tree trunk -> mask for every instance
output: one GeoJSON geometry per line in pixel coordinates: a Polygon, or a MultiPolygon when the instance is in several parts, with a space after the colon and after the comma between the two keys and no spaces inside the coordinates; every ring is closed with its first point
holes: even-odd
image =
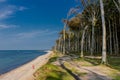
{"type": "MultiPolygon", "coordinates": [[[[95,44],[94,35],[94,26],[92,26],[92,40],[91,44],[92,42],[91,49],[91,56],[93,56],[94,48],[94,42],[95,44]]],[[[92,22],[92,24],[93,24],[93,23],[92,22]]]]}
{"type": "Polygon", "coordinates": [[[69,50],[70,52],[70,48],[71,44],[70,41],[71,33],[69,29],[69,50]]]}
{"type": "Polygon", "coordinates": [[[81,43],[81,53],[80,57],[83,57],[83,48],[85,35],[85,32],[88,27],[89,26],[85,26],[85,27],[83,31],[81,43]]]}
{"type": "Polygon", "coordinates": [[[120,5],[119,7],[120,3],[120,0],[119,0],[117,5],[117,2],[114,0],[113,1],[119,12],[120,12],[120,5]],[[119,4],[119,5],[118,6],[118,4],[119,4]]]}
{"type": "MultiPolygon", "coordinates": [[[[116,44],[115,31],[115,23],[114,22],[112,23],[113,27],[113,40],[114,52],[115,56],[117,54],[116,50],[117,52],[116,44]]],[[[113,20],[114,20],[114,19],[113,18],[113,20]]]]}
{"type": "Polygon", "coordinates": [[[110,20],[109,21],[109,27],[110,39],[110,53],[112,56],[112,35],[111,31],[110,20]]]}
{"type": "Polygon", "coordinates": [[[102,45],[102,63],[105,64],[106,64],[106,29],[105,22],[104,11],[103,0],[100,0],[100,6],[101,12],[102,24],[103,33],[103,37],[102,40],[103,38],[102,42],[103,40],[102,45]]]}
{"type": "Polygon", "coordinates": [[[115,20],[115,32],[116,44],[116,48],[117,52],[116,50],[117,53],[116,54],[120,53],[119,52],[119,46],[118,39],[117,28],[116,21],[116,17],[115,20]]]}
{"type": "Polygon", "coordinates": [[[66,29],[66,26],[67,24],[65,22],[64,27],[63,33],[64,43],[63,50],[63,54],[65,54],[65,39],[66,35],[65,37],[66,30],[65,32],[66,29]]]}
{"type": "Polygon", "coordinates": [[[91,36],[89,33],[89,41],[88,39],[89,43],[89,53],[91,48],[91,42],[90,44],[91,40],[90,36],[91,36]]]}

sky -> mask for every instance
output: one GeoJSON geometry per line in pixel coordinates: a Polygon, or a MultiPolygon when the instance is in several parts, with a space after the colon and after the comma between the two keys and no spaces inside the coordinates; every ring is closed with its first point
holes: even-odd
{"type": "Polygon", "coordinates": [[[0,50],[36,50],[47,49],[51,49],[53,45],[54,47],[55,41],[59,35],[59,33],[62,29],[63,28],[63,24],[62,19],[66,18],[66,16],[70,8],[75,7],[75,5],[78,3],[74,0],[0,0],[0,50]]]}

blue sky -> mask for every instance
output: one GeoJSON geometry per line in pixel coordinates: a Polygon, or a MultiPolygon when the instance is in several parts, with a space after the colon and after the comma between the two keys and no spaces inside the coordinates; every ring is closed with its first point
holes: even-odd
{"type": "Polygon", "coordinates": [[[28,49],[26,50],[41,49],[49,49],[55,44],[55,40],[58,38],[58,34],[59,32],[63,27],[62,19],[67,17],[66,16],[66,15],[71,7],[73,7],[77,4],[75,0],[0,0],[0,50],[21,50],[28,49]]]}

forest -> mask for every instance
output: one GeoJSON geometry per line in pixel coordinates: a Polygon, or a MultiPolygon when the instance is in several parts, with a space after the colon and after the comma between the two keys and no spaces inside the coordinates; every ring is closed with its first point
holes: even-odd
{"type": "Polygon", "coordinates": [[[120,80],[120,35],[119,37],[120,31],[120,0],[75,0],[80,4],[70,9],[67,14],[66,18],[62,20],[63,24],[64,24],[63,29],[59,32],[59,36],[55,43],[54,47],[52,48],[53,54],[48,61],[48,63],[46,64],[37,71],[36,71],[35,75],[36,77],[37,75],[36,80],[120,80]],[[43,72],[42,74],[39,72],[43,72]]]}
{"type": "Polygon", "coordinates": [[[77,1],[81,4],[70,9],[68,12],[66,19],[63,20],[64,27],[62,31],[59,32],[59,37],[56,41],[56,45],[54,47],[55,50],[63,54],[67,55],[71,54],[75,54],[79,56],[79,57],[90,56],[101,56],[101,63],[106,64],[107,62],[107,57],[110,56],[116,56],[116,57],[120,56],[120,42],[120,35],[119,37],[120,29],[120,0],[79,0],[81,1],[77,1]]]}

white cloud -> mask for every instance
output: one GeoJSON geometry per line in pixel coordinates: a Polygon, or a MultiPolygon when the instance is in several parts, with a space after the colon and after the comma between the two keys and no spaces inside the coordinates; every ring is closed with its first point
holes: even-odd
{"type": "Polygon", "coordinates": [[[22,6],[18,7],[13,5],[9,5],[7,6],[2,6],[0,9],[0,20],[2,20],[10,17],[14,15],[13,14],[17,12],[18,11],[22,11],[26,9],[28,9],[22,6]]]}
{"type": "Polygon", "coordinates": [[[2,2],[6,2],[6,0],[0,0],[0,4],[2,2]]]}
{"type": "Polygon", "coordinates": [[[51,35],[57,33],[57,31],[53,31],[45,30],[36,30],[38,31],[25,32],[19,33],[15,35],[17,38],[21,39],[30,38],[44,36],[51,35]]]}
{"type": "Polygon", "coordinates": [[[9,17],[13,14],[14,14],[15,11],[16,13],[16,8],[18,7],[15,6],[10,5],[0,8],[0,19],[4,19],[9,17]]]}
{"type": "Polygon", "coordinates": [[[16,25],[12,25],[0,24],[0,29],[4,29],[13,28],[19,27],[16,25]]]}
{"type": "Polygon", "coordinates": [[[38,36],[40,34],[46,33],[48,30],[43,30],[45,31],[36,31],[26,32],[18,33],[16,36],[19,38],[30,38],[38,36]]]}
{"type": "Polygon", "coordinates": [[[43,48],[41,49],[48,47],[52,48],[51,47],[54,43],[54,42],[57,37],[57,31],[51,30],[47,30],[47,29],[45,30],[37,30],[31,31],[21,32],[21,33],[17,31],[13,31],[12,33],[10,32],[1,32],[0,37],[0,44],[1,44],[0,48],[1,50],[4,49],[17,49],[15,50],[22,49],[27,49],[25,50],[32,49],[36,49],[43,48]]]}
{"type": "Polygon", "coordinates": [[[23,6],[20,6],[18,9],[19,11],[23,11],[27,9],[29,9],[23,6]]]}

